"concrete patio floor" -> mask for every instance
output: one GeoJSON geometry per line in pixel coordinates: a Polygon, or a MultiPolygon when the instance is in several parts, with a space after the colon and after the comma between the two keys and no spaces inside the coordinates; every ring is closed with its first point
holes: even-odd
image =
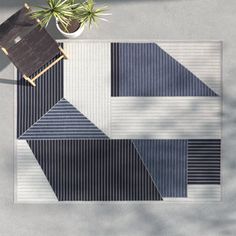
{"type": "MultiPolygon", "coordinates": [[[[219,203],[149,203],[98,203],[50,205],[13,204],[14,187],[13,172],[13,100],[16,83],[13,79],[13,66],[4,55],[0,52],[0,92],[1,96],[0,105],[0,188],[0,235],[7,236],[16,235],[33,236],[44,235],[64,235],[169,235],[185,236],[213,235],[236,235],[236,163],[235,159],[236,147],[236,100],[235,96],[236,88],[236,56],[236,0],[230,0],[110,0],[105,3],[109,5],[112,16],[109,16],[109,23],[102,22],[99,28],[85,31],[80,39],[141,39],[206,40],[220,40],[224,41],[223,58],[223,147],[222,159],[223,189],[223,201],[219,203]]],[[[22,0],[0,0],[0,22],[4,21],[7,17],[16,11],[25,2],[22,0]]],[[[55,38],[62,38],[56,30],[53,22],[49,26],[49,30],[55,38]]],[[[34,6],[43,1],[35,0],[34,6]]]]}

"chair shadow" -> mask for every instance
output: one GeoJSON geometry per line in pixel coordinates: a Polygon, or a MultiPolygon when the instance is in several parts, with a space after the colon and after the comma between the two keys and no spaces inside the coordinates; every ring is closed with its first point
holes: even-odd
{"type": "Polygon", "coordinates": [[[15,85],[19,84],[18,81],[9,79],[0,78],[0,83],[3,84],[10,84],[15,85]]]}
{"type": "Polygon", "coordinates": [[[10,64],[10,61],[4,53],[0,50],[0,72],[10,64]]]}

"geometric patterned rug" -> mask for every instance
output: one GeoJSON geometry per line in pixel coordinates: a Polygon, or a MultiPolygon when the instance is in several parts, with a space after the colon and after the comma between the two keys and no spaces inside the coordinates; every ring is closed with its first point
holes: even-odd
{"type": "Polygon", "coordinates": [[[19,203],[36,202],[121,201],[221,201],[221,107],[222,43],[215,41],[204,42],[184,41],[129,42],[90,41],[64,40],[60,42],[67,54],[69,59],[58,63],[36,81],[36,87],[32,87],[24,80],[19,72],[15,73],[18,81],[15,101],[16,125],[15,186],[15,200],[19,203]]]}

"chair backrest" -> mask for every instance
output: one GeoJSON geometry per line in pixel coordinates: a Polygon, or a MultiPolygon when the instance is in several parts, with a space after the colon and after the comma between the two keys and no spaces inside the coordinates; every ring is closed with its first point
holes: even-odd
{"type": "Polygon", "coordinates": [[[30,16],[31,12],[29,7],[26,3],[25,6],[13,15],[0,25],[0,46],[3,51],[10,59],[21,73],[24,78],[34,86],[37,85],[33,82],[39,77],[57,63],[61,60],[66,57],[63,51],[59,46],[57,42],[52,38],[45,28],[41,28],[37,22],[41,23],[39,19],[34,19],[30,16]],[[41,70],[44,66],[45,68],[41,70]]]}
{"type": "Polygon", "coordinates": [[[25,7],[24,7],[18,11],[9,18],[3,23],[0,26],[0,46],[6,49],[7,50],[22,39],[23,38],[31,31],[36,27],[37,27],[37,21],[31,18],[29,14],[31,12],[25,7]]]}

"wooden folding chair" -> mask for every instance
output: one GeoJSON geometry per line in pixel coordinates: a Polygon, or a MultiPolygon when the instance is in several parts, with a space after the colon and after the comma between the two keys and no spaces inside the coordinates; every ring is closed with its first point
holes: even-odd
{"type": "Polygon", "coordinates": [[[57,63],[64,58],[67,59],[67,57],[64,51],[52,37],[48,33],[45,28],[41,28],[39,24],[41,20],[37,19],[37,20],[31,18],[30,15],[31,9],[26,3],[23,8],[18,11],[4,22],[0,26],[0,46],[2,50],[9,58],[22,74],[24,79],[28,81],[31,85],[36,86],[34,81],[38,78],[53,66],[57,63]],[[50,61],[52,61],[47,67],[40,72],[35,75],[35,71],[36,72],[50,61]],[[55,61],[51,59],[56,58],[55,61]]]}

